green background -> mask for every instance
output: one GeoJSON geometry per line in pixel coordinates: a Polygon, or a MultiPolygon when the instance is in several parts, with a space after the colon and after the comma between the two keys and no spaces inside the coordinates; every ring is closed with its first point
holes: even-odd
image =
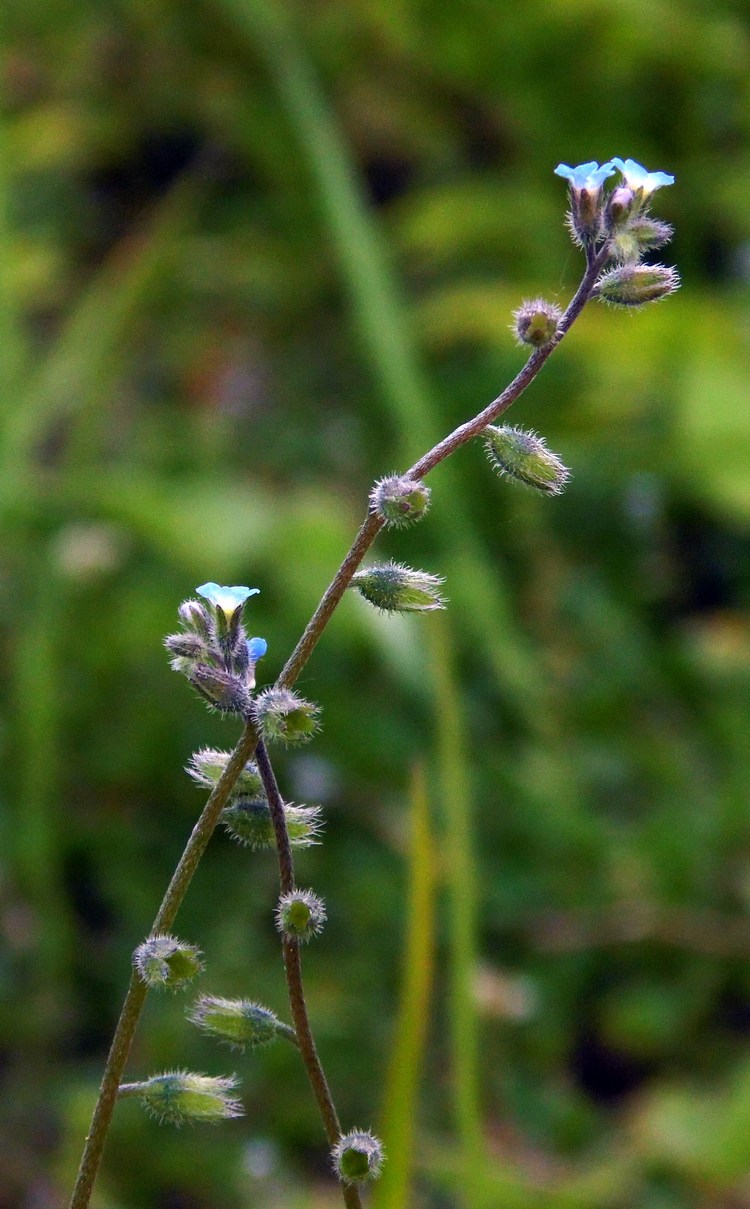
{"type": "MultiPolygon", "coordinates": [[[[520,5],[487,0],[193,0],[6,0],[1,18],[3,111],[0,126],[0,604],[2,655],[0,876],[0,1207],[65,1204],[135,945],[144,936],[203,799],[181,770],[199,745],[232,746],[238,728],[209,714],[169,667],[161,644],[180,602],[205,580],[259,586],[247,622],[270,643],[260,683],[276,676],[359,525],[373,478],[403,467],[498,393],[524,361],[509,329],[513,307],[540,293],[565,306],[583,266],[564,229],[565,189],[553,167],[619,155],[677,175],[653,207],[677,232],[664,257],[684,278],[679,295],[635,315],[591,305],[511,417],[542,432],[574,473],[562,499],[539,499],[496,478],[476,442],[432,475],[433,509],[418,530],[381,536],[376,552],[446,576],[450,610],[439,618],[386,619],[348,595],[299,683],[323,709],[324,731],[310,748],[277,757],[284,794],[324,806],[325,844],[300,855],[299,879],[327,899],[329,926],[304,956],[314,1028],[344,1123],[382,1129],[392,1158],[376,1209],[600,1209],[744,1206],[750,1157],[750,748],[750,423],[748,419],[750,32],[746,6],[734,0],[536,0],[520,5]],[[406,935],[413,945],[411,997],[403,992],[406,935]]],[[[291,1046],[243,1056],[213,1047],[183,1019],[189,996],[150,997],[127,1078],[183,1067],[242,1076],[246,1118],[212,1129],[157,1126],[130,1100],[118,1108],[94,1202],[103,1209],[323,1209],[340,1203],[303,1073],[291,1046]]],[[[207,956],[200,991],[256,998],[287,1014],[273,917],[274,857],[248,853],[217,832],[175,926],[207,956]]]]}

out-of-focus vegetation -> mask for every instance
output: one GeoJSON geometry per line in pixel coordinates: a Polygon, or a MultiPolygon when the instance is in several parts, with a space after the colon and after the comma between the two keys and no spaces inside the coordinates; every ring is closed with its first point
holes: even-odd
{"type": "MultiPolygon", "coordinates": [[[[348,545],[374,476],[399,468],[498,393],[523,361],[508,329],[512,307],[540,292],[565,303],[582,265],[563,228],[564,192],[553,166],[619,155],[677,174],[654,208],[678,230],[667,256],[685,280],[678,297],[633,316],[591,306],[512,417],[543,432],[575,473],[562,500],[539,500],[496,480],[477,446],[433,474],[434,509],[417,532],[382,537],[377,552],[447,575],[451,610],[440,620],[387,621],[347,598],[304,675],[301,689],[324,708],[324,732],[306,752],[278,761],[285,794],[325,806],[326,842],[299,857],[299,878],[327,898],[330,925],[304,956],[314,1028],[345,1123],[382,1127],[392,1155],[376,1209],[600,1209],[746,1206],[750,1160],[750,421],[747,411],[750,141],[750,30],[737,0],[563,0],[522,4],[396,0],[116,0],[4,0],[0,141],[0,339],[3,693],[0,882],[0,1206],[60,1206],[70,1188],[133,949],[147,930],[201,801],[181,769],[198,745],[231,746],[235,728],[210,716],[168,667],[161,644],[179,602],[204,580],[259,585],[251,628],[270,641],[263,674],[273,679],[348,545]]],[[[241,1074],[247,1117],[216,1130],[175,1133],[124,1102],[117,1112],[95,1203],[115,1209],[306,1209],[337,1204],[313,1103],[291,1046],[243,1057],[215,1049],[186,1024],[181,996],[150,1001],[129,1066],[132,1079],[175,1066],[241,1074]]],[[[207,955],[201,990],[260,999],[286,1015],[274,923],[275,863],[216,835],[176,926],[207,955]]]]}

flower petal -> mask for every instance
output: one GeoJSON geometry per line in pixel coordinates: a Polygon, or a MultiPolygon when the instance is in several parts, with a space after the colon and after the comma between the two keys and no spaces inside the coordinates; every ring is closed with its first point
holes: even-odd
{"type": "Polygon", "coordinates": [[[597,161],[590,161],[575,167],[562,163],[555,168],[554,173],[568,180],[573,189],[584,189],[591,190],[598,189],[606,178],[613,174],[615,169],[612,161],[608,161],[600,166],[597,161]]]}
{"type": "Polygon", "coordinates": [[[222,586],[212,582],[209,582],[196,588],[196,592],[216,608],[221,610],[225,615],[229,616],[245,603],[248,598],[259,593],[260,589],[243,586],[222,586]]]}
{"type": "Polygon", "coordinates": [[[673,184],[675,179],[673,175],[661,171],[651,172],[632,159],[623,160],[614,156],[611,162],[622,175],[627,186],[634,191],[641,190],[646,196],[659,188],[673,184]]]}

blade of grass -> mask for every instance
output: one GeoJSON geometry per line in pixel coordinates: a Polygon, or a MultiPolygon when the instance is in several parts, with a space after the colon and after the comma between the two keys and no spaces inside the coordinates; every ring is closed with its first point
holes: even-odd
{"type": "Polygon", "coordinates": [[[406,934],[403,957],[403,973],[399,1009],[386,1086],[382,1133],[388,1161],[373,1193],[373,1209],[406,1209],[410,1202],[409,1190],[414,1164],[415,1123],[418,1115],[418,1094],[429,1022],[430,998],[434,961],[434,903],[435,857],[424,768],[418,765],[413,770],[410,791],[411,813],[411,838],[409,864],[409,895],[406,910],[406,934]]]}
{"type": "Polygon", "coordinates": [[[108,397],[120,367],[125,336],[149,289],[166,270],[175,251],[177,237],[194,209],[199,192],[199,178],[194,174],[179,182],[151,214],[141,230],[123,240],[97,274],[69,316],[61,332],[36,371],[5,414],[0,457],[0,506],[11,507],[20,494],[32,487],[34,449],[52,423],[70,415],[84,419],[108,397]]]}
{"type": "Polygon", "coordinates": [[[441,846],[446,856],[444,864],[448,898],[449,962],[449,1003],[453,1101],[463,1177],[462,1202],[466,1209],[479,1209],[486,1204],[486,1158],[481,1111],[477,1022],[474,993],[477,958],[477,927],[478,875],[473,852],[470,775],[459,688],[452,657],[453,644],[448,614],[437,614],[428,620],[429,661],[433,676],[436,747],[435,781],[440,787],[444,830],[441,846]]]}

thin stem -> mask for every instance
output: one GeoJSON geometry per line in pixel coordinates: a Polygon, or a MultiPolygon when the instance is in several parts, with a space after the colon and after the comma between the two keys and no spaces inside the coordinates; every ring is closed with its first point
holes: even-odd
{"type": "MultiPolygon", "coordinates": [[[[300,1051],[323,1121],[329,1145],[333,1147],[341,1135],[341,1127],[328,1083],[312,1035],[304,992],[298,940],[282,935],[282,950],[290,1004],[300,1051]]],[[[265,744],[261,739],[256,747],[256,760],[267,799],[276,837],[281,894],[287,894],[295,889],[293,858],[286,822],[283,802],[265,744]]],[[[361,1203],[357,1189],[349,1185],[341,1184],[346,1209],[360,1209],[361,1203]]]]}
{"type": "MultiPolygon", "coordinates": [[[[106,1137],[135,1029],[147,994],[147,987],[133,974],[114,1035],[69,1209],[86,1209],[101,1160],[106,1137]]],[[[597,253],[587,253],[587,269],[559,324],[556,340],[546,348],[534,351],[511,384],[473,419],[460,426],[420,458],[407,473],[416,478],[423,477],[510,407],[528,386],[579,315],[590,296],[597,277],[608,256],[606,246],[597,253]]],[[[171,926],[226,802],[244,766],[258,745],[258,734],[248,721],[221,777],[209,797],[176,868],[150,933],[164,932],[171,926]]],[[[377,516],[369,512],[348,552],[276,682],[277,687],[291,687],[306,664],[357,569],[385,523],[377,516]]],[[[306,1024],[301,1028],[295,1017],[301,1052],[306,1046],[323,1079],[321,1087],[313,1086],[329,1135],[333,1121],[338,1127],[331,1099],[315,1049],[302,996],[301,1005],[292,1001],[292,1011],[299,1010],[306,1024]],[[323,1085],[330,1102],[324,1112],[321,1095],[323,1085]]],[[[285,945],[284,956],[287,980],[302,986],[298,947],[285,945]]],[[[281,880],[291,872],[290,889],[294,885],[288,834],[279,846],[281,880]],[[286,873],[282,868],[282,859],[290,862],[286,873]]],[[[342,1185],[347,1209],[360,1209],[359,1194],[352,1186],[342,1185]]],[[[311,1063],[307,1070],[313,1082],[311,1063]]],[[[282,809],[283,832],[286,827],[282,809]]]]}

